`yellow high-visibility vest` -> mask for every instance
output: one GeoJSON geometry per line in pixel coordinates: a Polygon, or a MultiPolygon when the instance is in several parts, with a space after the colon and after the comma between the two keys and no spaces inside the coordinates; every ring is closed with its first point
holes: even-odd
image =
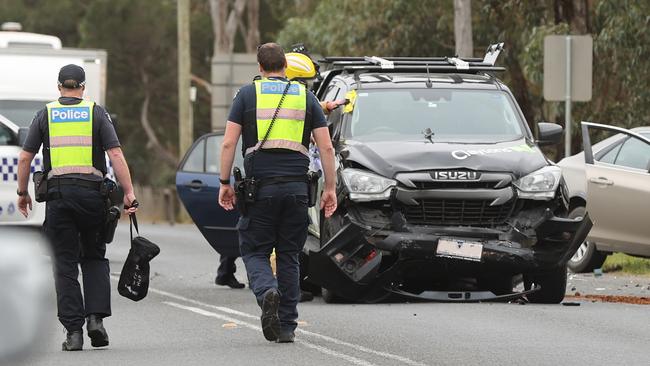
{"type": "Polygon", "coordinates": [[[49,176],[55,176],[74,173],[87,174],[97,174],[97,170],[93,166],[93,116],[94,102],[83,100],[79,104],[65,105],[55,101],[47,104],[51,170],[49,176]]]}
{"type": "MultiPolygon", "coordinates": [[[[299,152],[308,156],[308,145],[303,141],[305,125],[307,93],[305,86],[300,83],[291,83],[268,138],[262,149],[286,149],[299,152]]],[[[247,149],[246,154],[259,149],[261,142],[266,134],[286,86],[288,82],[281,80],[275,80],[263,78],[254,82],[256,90],[256,106],[257,144],[247,149]]]]}

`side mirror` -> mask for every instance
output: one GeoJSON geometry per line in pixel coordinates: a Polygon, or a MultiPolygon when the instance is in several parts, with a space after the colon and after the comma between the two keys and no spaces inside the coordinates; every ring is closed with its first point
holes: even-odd
{"type": "Polygon", "coordinates": [[[20,127],[18,133],[18,146],[22,147],[27,139],[29,128],[25,127],[20,127]]]}
{"type": "Polygon", "coordinates": [[[563,130],[562,126],[554,123],[540,122],[538,126],[539,131],[537,143],[540,146],[546,146],[559,144],[562,140],[563,130]]]}

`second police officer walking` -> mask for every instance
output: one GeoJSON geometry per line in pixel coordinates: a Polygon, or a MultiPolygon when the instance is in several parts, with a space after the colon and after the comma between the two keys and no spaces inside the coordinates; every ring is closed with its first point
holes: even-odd
{"type": "Polygon", "coordinates": [[[219,204],[227,210],[233,210],[237,199],[230,177],[236,147],[241,134],[243,140],[242,151],[247,182],[254,188],[247,190],[251,203],[238,202],[243,213],[238,223],[240,249],[252,290],[262,311],[261,322],[264,336],[268,341],[293,342],[298,318],[297,306],[300,296],[298,256],[306,241],[309,221],[308,212],[308,189],[307,176],[309,161],[308,149],[312,133],[320,151],[325,181],[321,202],[326,217],[330,217],[337,207],[334,153],[325,117],[316,97],[301,83],[291,83],[284,77],[287,64],[282,46],[268,42],[258,48],[257,59],[262,77],[240,89],[234,100],[226,126],[222,147],[219,204]],[[275,248],[277,265],[277,279],[273,274],[268,258],[275,248]]]}
{"type": "Polygon", "coordinates": [[[67,336],[61,347],[65,351],[81,350],[83,346],[83,329],[84,322],[93,347],[104,347],[110,343],[102,319],[111,315],[109,263],[105,256],[106,246],[103,231],[107,214],[106,199],[102,193],[102,185],[107,171],[104,151],[108,153],[116,176],[124,190],[124,204],[130,214],[136,211],[135,198],[129,170],[112,122],[107,112],[94,102],[82,99],[86,82],[83,68],[70,64],[61,68],[58,77],[59,99],[48,104],[35,115],[19,158],[18,173],[18,209],[26,217],[32,207],[32,200],[27,189],[31,163],[42,144],[47,183],[45,232],[53,247],[54,257],[54,272],[59,320],[67,330],[67,336]],[[78,265],[82,265],[83,295],[78,279],[78,265]]]}

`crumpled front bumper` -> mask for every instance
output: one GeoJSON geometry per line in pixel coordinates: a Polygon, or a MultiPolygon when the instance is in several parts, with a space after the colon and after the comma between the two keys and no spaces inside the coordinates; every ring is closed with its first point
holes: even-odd
{"type": "Polygon", "coordinates": [[[442,272],[447,276],[475,276],[497,272],[515,274],[525,273],[530,274],[547,272],[565,264],[585,239],[593,224],[587,214],[584,218],[571,219],[556,217],[547,210],[541,217],[536,218],[534,228],[522,232],[514,228],[507,230],[471,227],[404,227],[400,231],[376,230],[360,220],[357,215],[348,215],[345,225],[319,250],[309,254],[309,276],[312,281],[347,298],[364,301],[378,299],[401,284],[407,273],[422,269],[442,272]],[[439,239],[443,237],[476,241],[484,245],[480,262],[439,256],[436,253],[439,239]]]}

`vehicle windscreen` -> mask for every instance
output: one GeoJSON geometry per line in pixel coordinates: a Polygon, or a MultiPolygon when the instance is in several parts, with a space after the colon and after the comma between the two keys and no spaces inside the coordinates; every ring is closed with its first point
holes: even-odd
{"type": "Polygon", "coordinates": [[[429,89],[384,89],[364,90],[357,90],[357,97],[353,112],[346,129],[347,137],[360,140],[371,140],[384,139],[399,140],[430,139],[435,142],[490,143],[516,140],[524,135],[523,123],[516,112],[510,96],[503,91],[489,90],[429,89]],[[428,128],[433,135],[425,134],[428,128]]]}
{"type": "Polygon", "coordinates": [[[0,100],[0,114],[1,114],[20,127],[29,127],[36,113],[48,103],[47,101],[27,101],[5,100],[0,100]]]}

